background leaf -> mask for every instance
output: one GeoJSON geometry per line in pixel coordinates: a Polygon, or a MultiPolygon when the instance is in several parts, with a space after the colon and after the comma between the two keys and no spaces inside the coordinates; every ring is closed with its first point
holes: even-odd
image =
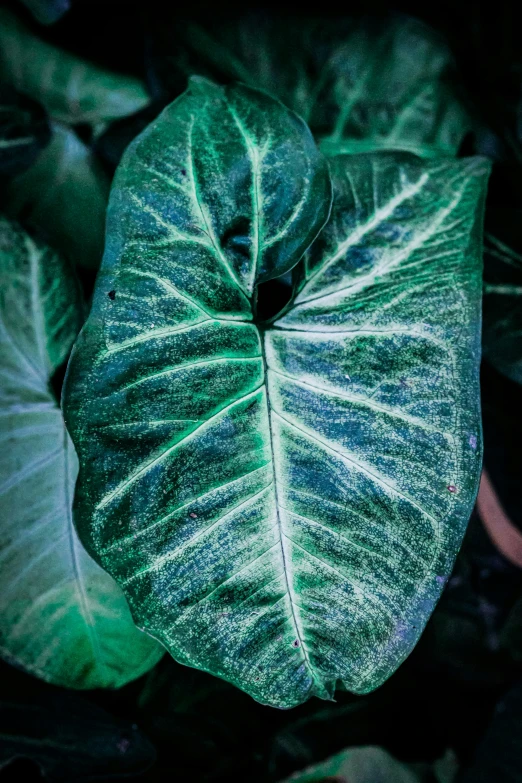
{"type": "Polygon", "coordinates": [[[10,217],[20,220],[38,232],[40,236],[55,247],[73,263],[92,268],[98,268],[103,254],[105,223],[105,214],[109,191],[109,180],[92,151],[66,126],[54,123],[52,141],[33,165],[21,175],[11,180],[4,192],[4,209],[10,217]]]}
{"type": "Polygon", "coordinates": [[[0,79],[43,104],[53,119],[70,124],[88,123],[100,131],[110,121],[133,113],[144,107],[150,100],[142,83],[134,77],[111,73],[68,52],[57,48],[34,35],[8,9],[2,8],[0,12],[0,79]],[[30,50],[31,56],[26,56],[30,50]]]}
{"type": "Polygon", "coordinates": [[[72,0],[21,0],[41,24],[51,24],[55,22],[70,9],[72,0]]]}
{"type": "Polygon", "coordinates": [[[376,747],[360,747],[347,750],[322,763],[295,774],[282,783],[325,783],[329,781],[337,783],[420,783],[420,779],[403,765],[398,762],[383,749],[376,747]]]}
{"type": "Polygon", "coordinates": [[[77,286],[66,266],[54,252],[40,245],[2,218],[0,224],[0,435],[3,447],[0,453],[0,618],[0,650],[3,657],[50,682],[76,688],[116,687],[146,672],[163,654],[158,644],[134,627],[124,596],[114,582],[84,551],[73,528],[71,507],[78,462],[49,385],[52,375],[63,362],[80,327],[82,313],[77,286]]]}
{"type": "MultiPolygon", "coordinates": [[[[486,234],[485,241],[484,309],[483,346],[484,355],[497,370],[518,383],[522,383],[522,255],[493,234],[486,234]]],[[[518,210],[514,217],[515,237],[519,226],[520,217],[518,210]]],[[[513,227],[507,236],[514,236],[513,227]]]]}
{"type": "Polygon", "coordinates": [[[87,779],[106,778],[110,775],[135,775],[143,772],[153,763],[155,756],[154,748],[143,734],[139,732],[136,725],[111,715],[74,694],[63,692],[34,694],[27,702],[0,700],[0,770],[13,759],[22,758],[32,759],[36,762],[47,780],[57,783],[70,783],[87,779]]]}
{"type": "Polygon", "coordinates": [[[0,84],[0,177],[11,176],[21,173],[31,165],[49,142],[51,133],[45,112],[41,106],[25,96],[21,95],[11,88],[0,84]]]}
{"type": "Polygon", "coordinates": [[[383,148],[407,150],[426,157],[455,154],[471,123],[457,93],[454,65],[448,48],[441,36],[417,19],[395,15],[361,18],[312,19],[251,14],[231,21],[212,19],[207,23],[181,22],[158,31],[164,50],[159,45],[156,57],[156,72],[167,90],[177,91],[181,74],[204,74],[223,81],[237,80],[270,92],[303,117],[327,154],[362,152],[383,148]],[[173,46],[178,37],[182,45],[173,46]]]}

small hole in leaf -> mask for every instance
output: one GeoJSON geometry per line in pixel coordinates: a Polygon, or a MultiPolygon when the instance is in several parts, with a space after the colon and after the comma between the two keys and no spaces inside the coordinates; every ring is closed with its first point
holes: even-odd
{"type": "Polygon", "coordinates": [[[294,648],[298,648],[300,645],[300,641],[297,639],[296,638],[292,644],[292,645],[294,648]]]}
{"type": "Polygon", "coordinates": [[[181,174],[184,176],[186,176],[187,172],[186,173],[186,169],[181,169],[181,174]]]}
{"type": "Polygon", "coordinates": [[[108,292],[108,297],[112,300],[114,300],[116,295],[116,294],[115,290],[112,290],[108,292]]]}
{"type": "Polygon", "coordinates": [[[284,309],[290,300],[292,295],[292,286],[290,281],[277,278],[264,283],[259,284],[257,288],[257,319],[260,321],[267,321],[271,319],[284,309]]]}
{"type": "Polygon", "coordinates": [[[457,489],[456,486],[452,485],[449,485],[447,488],[450,493],[456,493],[457,489]]]}

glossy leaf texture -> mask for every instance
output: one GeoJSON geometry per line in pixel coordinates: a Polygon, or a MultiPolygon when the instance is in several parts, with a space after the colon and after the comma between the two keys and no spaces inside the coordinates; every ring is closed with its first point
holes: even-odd
{"type": "Polygon", "coordinates": [[[270,17],[244,16],[239,22],[212,23],[207,26],[190,23],[176,26],[181,43],[173,52],[171,29],[166,28],[165,39],[166,63],[160,71],[168,85],[169,76],[177,84],[177,73],[211,75],[225,82],[233,79],[270,92],[303,117],[327,154],[363,152],[379,149],[403,149],[425,157],[455,154],[471,123],[454,87],[457,81],[452,57],[444,40],[433,30],[418,20],[393,14],[378,22],[375,18],[322,20],[270,17]]]}
{"type": "Polygon", "coordinates": [[[0,222],[0,477],[0,654],[7,660],[52,683],[75,688],[119,686],[147,671],[162,655],[158,644],[135,628],[125,598],[113,580],[84,552],[72,525],[72,501],[78,466],[75,452],[64,425],[62,415],[50,389],[50,378],[66,357],[81,324],[82,312],[76,284],[59,257],[3,218],[0,222]]]}
{"type": "Polygon", "coordinates": [[[119,74],[114,74],[50,44],[34,35],[17,17],[5,8],[0,8],[0,79],[20,91],[41,102],[55,120],[71,124],[87,123],[100,130],[113,120],[132,114],[145,106],[149,99],[143,84],[136,78],[119,74]]]}
{"type": "MultiPolygon", "coordinates": [[[[484,354],[494,367],[512,380],[522,384],[522,255],[493,234],[487,234],[485,240],[484,313],[483,348],[484,354]]],[[[517,231],[520,222],[518,218],[517,231]]]]}
{"type": "Polygon", "coordinates": [[[23,95],[4,85],[0,85],[0,177],[12,176],[20,173],[30,166],[49,142],[51,135],[50,128],[45,111],[40,105],[23,95]]]}
{"type": "Polygon", "coordinates": [[[313,695],[330,699],[336,686],[366,693],[387,678],[413,647],[449,573],[473,504],[479,480],[481,453],[479,393],[482,204],[488,165],[481,159],[427,162],[402,153],[338,157],[331,162],[335,191],[332,217],[306,255],[299,293],[290,309],[270,326],[254,322],[255,282],[292,267],[323,225],[330,202],[324,166],[303,123],[266,95],[243,87],[219,89],[199,80],[127,150],[116,176],[109,209],[107,247],[90,316],[71,355],[64,396],[66,422],[81,459],[74,517],[83,542],[123,587],[138,623],[163,642],[177,660],[225,678],[271,706],[292,707],[313,695]]]}
{"type": "Polygon", "coordinates": [[[91,268],[99,267],[103,253],[106,210],[110,187],[108,178],[95,155],[69,127],[54,123],[51,142],[29,169],[10,181],[3,194],[4,210],[11,218],[22,220],[69,259],[72,263],[91,268]]]}

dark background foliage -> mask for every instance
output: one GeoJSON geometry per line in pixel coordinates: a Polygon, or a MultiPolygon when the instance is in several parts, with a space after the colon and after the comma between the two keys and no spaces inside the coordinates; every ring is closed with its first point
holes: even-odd
{"type": "MultiPolygon", "coordinates": [[[[375,692],[363,697],[338,692],[335,703],[313,700],[287,713],[262,706],[238,690],[206,674],[179,666],[166,656],[151,673],[118,691],[93,691],[80,694],[44,684],[4,663],[0,664],[0,762],[2,782],[23,780],[73,781],[133,774],[143,781],[274,781],[352,745],[380,745],[407,762],[433,761],[452,748],[461,764],[460,783],[512,783],[522,780],[522,572],[495,549],[475,511],[453,574],[418,647],[392,678],[375,692]]],[[[517,218],[522,206],[522,118],[520,108],[522,77],[522,46],[515,3],[489,2],[470,4],[454,2],[350,3],[350,12],[385,18],[394,9],[417,16],[444,33],[456,58],[468,107],[483,129],[463,142],[461,153],[484,152],[495,160],[488,198],[488,222],[507,209],[517,218]]],[[[185,85],[182,79],[165,79],[165,34],[174,19],[233,19],[247,10],[303,15],[302,7],[272,2],[170,3],[141,0],[126,2],[76,0],[67,14],[53,26],[40,27],[26,10],[23,18],[41,37],[110,69],[144,78],[152,97],[152,104],[137,114],[115,122],[94,142],[88,125],[76,127],[79,136],[92,147],[111,177],[125,146],[185,85]]],[[[483,363],[482,379],[486,467],[511,521],[522,531],[521,481],[522,471],[522,388],[483,363]]],[[[335,17],[336,4],[323,0],[315,11],[335,17]]],[[[95,274],[83,270],[83,282],[88,294],[95,274]]],[[[59,391],[63,373],[58,371],[54,384],[59,391]]],[[[39,134],[48,132],[42,120],[39,134]]]]}

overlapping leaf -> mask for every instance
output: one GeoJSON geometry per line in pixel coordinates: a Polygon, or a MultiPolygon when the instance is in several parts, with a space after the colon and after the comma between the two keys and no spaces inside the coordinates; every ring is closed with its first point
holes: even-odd
{"type": "Polygon", "coordinates": [[[167,84],[170,76],[177,83],[177,73],[212,75],[225,81],[235,79],[270,92],[303,117],[327,154],[362,152],[383,148],[407,150],[426,157],[455,154],[471,123],[455,89],[456,80],[451,54],[442,38],[419,20],[398,16],[358,21],[353,19],[313,20],[250,15],[237,22],[212,23],[206,26],[189,23],[176,27],[182,45],[173,46],[173,31],[167,27],[164,46],[167,55],[161,72],[167,84]]]}
{"type": "Polygon", "coordinates": [[[341,783],[421,783],[420,776],[416,775],[405,766],[396,760],[382,748],[371,746],[350,748],[321,763],[296,773],[280,783],[319,783],[327,781],[338,781],[341,783]]]}
{"type": "Polygon", "coordinates": [[[0,79],[20,91],[41,102],[54,119],[70,124],[89,123],[99,130],[112,120],[132,114],[146,105],[149,99],[142,83],[135,78],[111,73],[83,60],[75,55],[59,49],[35,36],[10,12],[3,8],[0,11],[0,79]]]}
{"type": "Polygon", "coordinates": [[[522,256],[495,236],[490,234],[486,236],[485,249],[484,318],[483,348],[485,357],[501,372],[513,380],[522,383],[522,256]]]}
{"type": "Polygon", "coordinates": [[[481,279],[480,247],[483,194],[488,167],[482,159],[425,162],[402,153],[338,157],[333,160],[334,204],[330,221],[305,256],[299,291],[291,308],[271,325],[254,323],[256,284],[293,267],[324,223],[330,204],[326,168],[302,122],[266,95],[243,87],[221,90],[199,80],[128,149],[117,174],[109,209],[108,242],[91,315],[73,352],[66,382],[65,419],[79,452],[81,467],[75,513],[79,532],[91,551],[122,585],[138,622],[163,641],[177,659],[232,681],[265,703],[288,708],[314,695],[329,699],[337,684],[360,693],[378,686],[411,650],[442,589],[462,536],[478,488],[481,448],[478,383],[481,279]]]}
{"type": "Polygon", "coordinates": [[[50,140],[51,133],[45,112],[40,105],[4,85],[0,85],[0,176],[12,176],[20,173],[30,166],[50,140]]]}
{"type": "Polygon", "coordinates": [[[120,685],[146,671],[162,655],[158,644],[134,627],[126,601],[117,585],[84,551],[72,526],[72,500],[78,467],[76,455],[48,383],[54,371],[65,359],[81,323],[82,312],[75,283],[55,252],[34,243],[29,237],[2,218],[0,224],[0,484],[0,653],[6,659],[55,684],[83,688],[120,685]]]}
{"type": "Polygon", "coordinates": [[[109,181],[97,158],[72,130],[54,122],[51,142],[30,168],[19,176],[11,180],[4,194],[4,210],[10,217],[23,220],[63,254],[73,263],[92,268],[99,267],[103,253],[106,208],[109,192],[109,181]]]}
{"type": "Polygon", "coordinates": [[[70,9],[72,0],[21,0],[27,7],[38,21],[43,24],[51,24],[57,21],[70,9]]]}

